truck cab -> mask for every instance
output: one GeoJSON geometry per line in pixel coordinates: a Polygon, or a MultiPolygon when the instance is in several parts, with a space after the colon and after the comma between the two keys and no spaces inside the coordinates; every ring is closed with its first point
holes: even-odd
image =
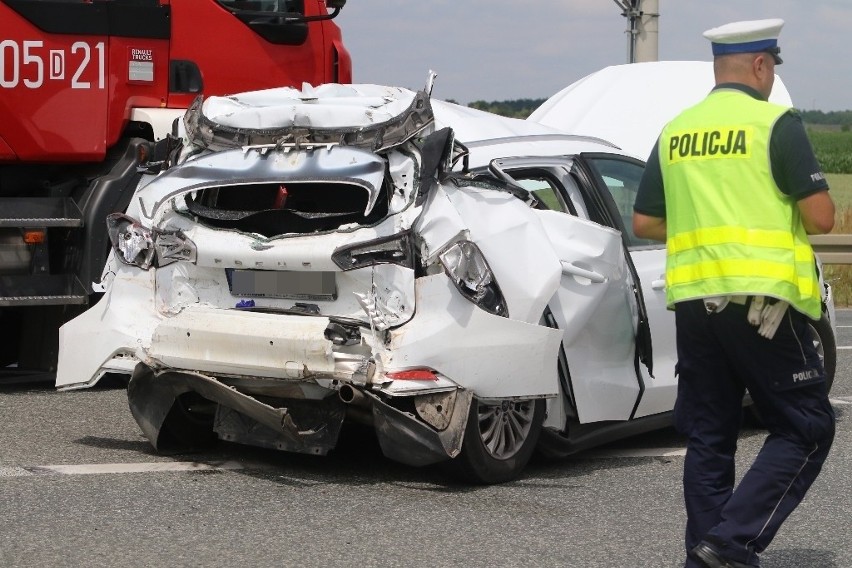
{"type": "Polygon", "coordinates": [[[334,21],[346,0],[0,0],[0,326],[0,376],[12,374],[50,379],[55,368],[58,326],[97,299],[91,283],[98,279],[109,247],[104,220],[108,213],[125,210],[139,177],[138,165],[150,159],[154,142],[166,136],[173,122],[198,96],[222,95],[254,89],[334,82],[351,83],[351,60],[334,21]]]}

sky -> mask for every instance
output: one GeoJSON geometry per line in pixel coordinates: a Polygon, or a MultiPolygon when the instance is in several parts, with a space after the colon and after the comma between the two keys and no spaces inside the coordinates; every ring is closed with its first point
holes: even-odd
{"type": "MultiPolygon", "coordinates": [[[[342,29],[344,41],[353,59],[353,82],[372,83],[422,89],[431,68],[438,75],[432,96],[466,104],[478,99],[489,101],[526,98],[546,98],[573,82],[604,67],[628,63],[627,22],[614,0],[369,0],[349,0],[336,21],[342,29]]],[[[659,60],[711,60],[710,44],[701,35],[707,29],[733,21],[774,18],[786,20],[779,41],[784,64],[776,68],[798,109],[811,110],[852,110],[852,0],[659,0],[659,60]]]]}

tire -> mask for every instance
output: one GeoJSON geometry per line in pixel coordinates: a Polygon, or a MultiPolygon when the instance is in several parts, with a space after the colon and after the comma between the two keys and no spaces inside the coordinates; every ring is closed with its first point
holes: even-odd
{"type": "Polygon", "coordinates": [[[450,463],[456,475],[467,481],[482,484],[495,484],[514,480],[519,476],[532,455],[540,435],[546,412],[546,403],[544,399],[527,400],[504,400],[498,403],[485,403],[475,399],[471,405],[464,435],[461,453],[450,463]]]}
{"type": "Polygon", "coordinates": [[[814,335],[814,345],[818,352],[824,367],[826,376],[826,391],[830,393],[834,380],[836,368],[836,341],[831,323],[826,314],[823,314],[818,321],[810,321],[809,325],[814,335]]]}
{"type": "Polygon", "coordinates": [[[0,368],[6,367],[19,361],[19,356],[22,324],[21,322],[22,318],[19,310],[0,308],[0,368]]]}

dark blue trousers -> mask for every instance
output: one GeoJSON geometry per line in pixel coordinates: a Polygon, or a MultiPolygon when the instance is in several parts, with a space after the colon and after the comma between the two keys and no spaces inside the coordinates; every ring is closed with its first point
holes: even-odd
{"type": "MultiPolygon", "coordinates": [[[[676,303],[676,316],[679,384],[675,413],[676,428],[688,438],[683,480],[687,522],[685,541],[687,552],[702,540],[710,542],[728,559],[759,567],[758,555],[772,540],[783,522],[799,503],[817,476],[828,453],[834,436],[835,416],[828,400],[824,370],[814,346],[807,318],[790,307],[772,341],[761,337],[746,319],[746,306],[730,303],[719,313],[707,314],[702,301],[676,303]],[[742,417],[742,401],[746,387],[755,402],[769,433],[756,459],[735,489],[735,454],[742,417]]],[[[685,567],[700,566],[688,559],[685,567]]]]}

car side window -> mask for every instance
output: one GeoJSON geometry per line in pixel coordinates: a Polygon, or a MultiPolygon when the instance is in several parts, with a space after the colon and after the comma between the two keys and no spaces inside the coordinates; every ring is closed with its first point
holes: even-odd
{"type": "Polygon", "coordinates": [[[513,170],[509,172],[513,179],[534,195],[545,209],[553,210],[588,219],[588,214],[580,191],[575,182],[563,167],[553,168],[513,170]]]}
{"type": "Polygon", "coordinates": [[[515,179],[519,184],[533,194],[546,209],[556,211],[571,212],[559,192],[549,180],[543,177],[531,177],[527,178],[515,179]]]}
{"type": "Polygon", "coordinates": [[[630,247],[663,246],[658,241],[638,238],[633,232],[632,225],[633,207],[644,167],[638,163],[612,158],[606,158],[596,157],[591,160],[603,180],[617,207],[623,223],[628,246],[630,247]]]}

